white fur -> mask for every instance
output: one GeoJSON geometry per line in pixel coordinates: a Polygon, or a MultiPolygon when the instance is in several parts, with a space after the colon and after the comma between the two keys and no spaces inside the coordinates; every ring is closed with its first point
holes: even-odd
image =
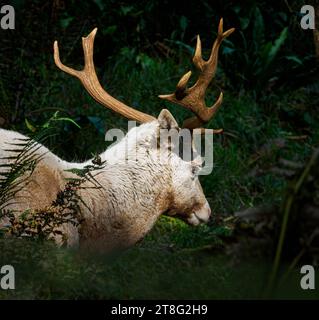
{"type": "MultiPolygon", "coordinates": [[[[182,160],[178,155],[170,152],[168,162],[158,161],[161,151],[154,143],[160,128],[173,125],[173,119],[166,109],[157,120],[132,129],[121,141],[101,154],[102,161],[106,161],[105,167],[94,172],[95,179],[104,187],[100,189],[93,189],[91,182],[85,182],[83,188],[77,192],[87,206],[81,205],[81,216],[84,220],[78,229],[68,225],[63,229],[67,235],[69,245],[96,249],[104,251],[119,247],[127,247],[136,243],[151,229],[161,214],[166,213],[170,215],[178,216],[191,224],[196,225],[209,219],[210,209],[197,177],[192,173],[193,164],[182,160]],[[136,159],[131,155],[136,153],[136,159]]],[[[37,152],[44,155],[30,178],[30,183],[16,195],[17,204],[12,205],[8,204],[8,209],[12,209],[22,212],[27,209],[40,209],[50,205],[56,198],[58,192],[64,189],[66,178],[72,175],[65,171],[72,168],[82,168],[92,162],[90,161],[82,164],[63,161],[43,146],[37,152]]],[[[0,159],[12,154],[7,149],[14,148],[7,143],[14,143],[19,139],[26,137],[16,132],[0,129],[0,159]]],[[[0,164],[8,160],[0,160],[0,164]]]]}

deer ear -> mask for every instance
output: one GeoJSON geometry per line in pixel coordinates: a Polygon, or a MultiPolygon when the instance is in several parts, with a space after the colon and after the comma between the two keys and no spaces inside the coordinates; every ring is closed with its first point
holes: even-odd
{"type": "Polygon", "coordinates": [[[161,129],[169,129],[167,130],[173,129],[177,129],[179,128],[178,124],[173,116],[167,109],[163,109],[160,113],[158,117],[158,121],[161,129]]]}
{"type": "Polygon", "coordinates": [[[194,160],[191,161],[192,172],[194,176],[197,176],[199,172],[202,168],[203,162],[203,160],[201,156],[197,156],[194,160]]]}

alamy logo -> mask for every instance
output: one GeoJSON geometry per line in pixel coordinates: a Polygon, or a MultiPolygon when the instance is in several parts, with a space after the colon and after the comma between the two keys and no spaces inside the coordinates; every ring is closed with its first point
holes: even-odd
{"type": "MultiPolygon", "coordinates": [[[[158,157],[157,160],[161,163],[168,163],[174,159],[171,156],[171,151],[181,157],[184,161],[189,162],[196,159],[201,165],[201,170],[195,174],[200,175],[209,175],[213,169],[213,134],[209,133],[202,135],[201,133],[201,129],[194,129],[192,134],[190,129],[161,129],[154,136],[142,139],[145,132],[136,130],[136,121],[128,121],[128,128],[131,144],[128,144],[128,139],[125,148],[125,161],[138,161],[139,145],[139,141],[147,142],[154,151],[156,149],[161,152],[155,153],[158,157]]],[[[120,129],[113,128],[107,131],[104,140],[109,142],[114,141],[109,147],[110,150],[112,146],[114,146],[126,136],[125,132],[120,129]]],[[[123,149],[113,149],[114,157],[121,156],[123,149]]]]}
{"type": "Polygon", "coordinates": [[[1,14],[0,19],[1,17],[0,25],[2,30],[3,29],[5,30],[10,29],[15,29],[15,8],[10,5],[3,5],[0,10],[1,14]]]}
{"type": "Polygon", "coordinates": [[[15,271],[13,266],[9,265],[5,265],[1,267],[0,272],[0,278],[1,276],[0,285],[0,289],[5,290],[14,290],[15,288],[15,271]]]}
{"type": "Polygon", "coordinates": [[[303,16],[300,22],[300,24],[301,28],[305,30],[310,29],[314,30],[315,28],[315,10],[313,6],[309,5],[305,5],[301,8],[300,12],[303,16]]]}
{"type": "Polygon", "coordinates": [[[303,265],[300,271],[301,274],[304,274],[301,279],[300,284],[301,288],[304,290],[314,290],[315,288],[315,270],[313,266],[309,265],[303,265]]]}

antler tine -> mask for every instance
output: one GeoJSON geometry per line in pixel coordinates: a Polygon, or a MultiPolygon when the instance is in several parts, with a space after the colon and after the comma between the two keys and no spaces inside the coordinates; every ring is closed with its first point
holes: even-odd
{"type": "MultiPolygon", "coordinates": [[[[206,90],[215,75],[217,67],[218,57],[218,51],[222,41],[232,33],[236,29],[232,28],[224,32],[223,31],[223,19],[220,19],[217,37],[213,45],[209,59],[205,61],[202,56],[202,50],[200,37],[198,34],[195,52],[193,58],[193,62],[195,66],[199,71],[199,76],[195,84],[190,88],[186,88],[191,75],[190,71],[185,74],[179,81],[173,94],[165,95],[160,95],[159,97],[173,103],[178,104],[192,111],[196,116],[185,120],[183,124],[183,127],[191,129],[197,128],[208,122],[214,115],[222,104],[223,97],[223,93],[221,92],[216,102],[211,107],[207,107],[205,101],[205,96],[206,90]]],[[[216,130],[216,132],[220,132],[220,130],[216,130]]]]}
{"type": "Polygon", "coordinates": [[[67,73],[79,79],[88,92],[97,102],[129,119],[135,120],[142,123],[155,120],[156,119],[152,116],[134,109],[109,95],[102,87],[97,77],[94,65],[93,57],[94,47],[94,41],[97,31],[96,27],[88,36],[82,38],[82,43],[84,55],[84,68],[81,70],[76,70],[65,65],[61,62],[60,57],[58,43],[56,40],[54,43],[54,61],[58,68],[67,73]]]}

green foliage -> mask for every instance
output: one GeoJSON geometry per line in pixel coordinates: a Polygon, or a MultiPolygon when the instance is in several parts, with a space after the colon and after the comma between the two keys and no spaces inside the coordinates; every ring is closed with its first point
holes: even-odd
{"type": "Polygon", "coordinates": [[[95,180],[93,170],[102,169],[104,165],[98,157],[93,160],[93,165],[88,165],[81,169],[70,169],[69,172],[73,174],[73,178],[68,178],[64,189],[58,193],[56,199],[52,202],[50,206],[35,210],[28,209],[23,212],[7,209],[11,205],[15,205],[19,200],[16,195],[30,184],[30,178],[39,163],[42,159],[44,155],[37,152],[41,146],[39,143],[44,143],[48,136],[54,132],[54,125],[58,122],[69,122],[78,127],[79,127],[72,119],[59,117],[57,111],[46,123],[39,128],[34,127],[26,119],[26,124],[28,128],[32,133],[33,138],[21,139],[16,143],[11,144],[7,147],[10,151],[9,156],[1,159],[4,163],[0,165],[0,219],[6,222],[5,228],[0,229],[1,236],[5,237],[12,236],[16,238],[26,237],[35,240],[47,240],[52,239],[57,236],[61,236],[63,244],[67,240],[64,233],[62,227],[67,224],[71,224],[78,228],[81,222],[80,202],[84,206],[86,205],[76,191],[83,188],[83,184],[88,181],[92,183],[92,187],[98,189],[103,187],[95,180]]]}
{"type": "Polygon", "coordinates": [[[290,82],[289,77],[297,78],[301,72],[310,74],[312,69],[308,64],[310,60],[314,59],[314,54],[310,51],[300,54],[297,50],[297,46],[305,46],[311,39],[304,39],[298,43],[295,39],[300,38],[301,28],[297,29],[298,23],[297,19],[293,15],[282,8],[265,8],[265,2],[255,2],[249,7],[238,5],[233,7],[234,12],[238,15],[239,24],[237,32],[237,37],[233,37],[226,40],[224,48],[222,50],[225,56],[225,62],[223,70],[230,79],[233,87],[240,90],[247,89],[257,97],[266,100],[271,92],[290,82]]]}
{"type": "Polygon", "coordinates": [[[41,160],[42,156],[37,153],[39,149],[39,143],[44,143],[49,136],[54,132],[54,128],[51,122],[65,120],[73,121],[69,119],[58,118],[58,113],[55,113],[40,129],[35,127],[26,119],[26,125],[32,134],[32,138],[21,139],[17,139],[17,141],[8,145],[8,156],[0,160],[2,160],[0,167],[1,170],[0,175],[0,211],[10,204],[17,193],[25,187],[38,162],[41,160]]]}
{"type": "MultiPolygon", "coordinates": [[[[201,182],[213,212],[212,221],[209,225],[191,228],[179,220],[163,217],[141,244],[117,258],[95,257],[88,260],[79,258],[79,254],[54,247],[49,243],[39,244],[33,241],[8,239],[0,242],[0,265],[9,261],[18,267],[19,290],[12,293],[0,292],[7,297],[38,298],[243,298],[260,297],[270,266],[269,261],[239,261],[235,267],[230,262],[231,258],[224,255],[224,240],[232,231],[226,221],[229,215],[241,209],[267,203],[281,203],[287,180],[272,171],[279,159],[284,158],[302,162],[311,154],[313,146],[318,146],[319,136],[319,88],[311,33],[300,30],[298,14],[302,1],[277,2],[270,6],[268,1],[248,1],[239,4],[227,1],[196,1],[180,5],[171,1],[144,0],[133,3],[128,1],[27,1],[15,1],[19,21],[13,37],[11,33],[1,31],[0,92],[0,126],[26,133],[66,160],[84,161],[107,148],[104,138],[105,130],[116,127],[126,130],[128,121],[99,106],[89,96],[78,81],[63,73],[54,66],[52,55],[52,42],[58,38],[61,49],[61,58],[64,63],[79,68],[84,64],[80,38],[97,26],[99,30],[96,38],[94,59],[97,72],[102,84],[111,95],[140,110],[157,116],[163,107],[169,108],[180,124],[190,114],[187,110],[161,101],[156,95],[172,92],[181,75],[193,68],[190,58],[194,51],[196,33],[201,35],[204,57],[207,57],[215,36],[218,20],[222,15],[226,28],[235,27],[236,31],[221,47],[219,66],[215,83],[208,92],[207,104],[212,104],[221,89],[226,92],[223,106],[208,127],[224,128],[224,134],[214,138],[214,169],[212,175],[201,177],[201,182]],[[37,136],[42,129],[36,125],[47,120],[55,110],[59,110],[58,119],[53,120],[54,128],[45,140],[37,136]]],[[[25,166],[16,165],[10,176],[3,176],[0,192],[0,204],[4,203],[10,185],[19,188],[18,178],[24,172],[32,173],[35,164],[29,159],[25,166]]],[[[296,297],[300,292],[295,292],[298,279],[292,279],[292,288],[279,290],[278,297],[296,297]]],[[[69,184],[90,178],[91,169],[82,172],[72,171],[78,178],[69,184]]],[[[50,212],[46,210],[26,217],[29,222],[50,212]]],[[[73,192],[59,195],[57,201],[68,197],[73,192]]],[[[69,200],[64,204],[76,205],[69,200]]]]}
{"type": "MultiPolygon", "coordinates": [[[[269,262],[254,260],[246,260],[234,264],[230,258],[216,253],[213,246],[199,250],[195,247],[192,252],[188,246],[183,250],[183,245],[173,241],[167,242],[165,246],[159,245],[151,247],[143,243],[119,255],[110,257],[100,256],[86,256],[78,252],[65,249],[57,248],[51,243],[39,243],[26,240],[0,239],[0,265],[10,262],[16,269],[16,290],[0,291],[0,299],[173,299],[261,299],[269,268],[269,262]]],[[[301,290],[299,286],[299,272],[295,271],[284,284],[277,288],[272,297],[279,298],[316,298],[316,293],[311,290],[301,290]]],[[[157,226],[166,228],[162,220],[157,226]]],[[[187,231],[190,236],[192,232],[190,227],[187,231]]],[[[165,237],[166,233],[161,234],[165,237]]]]}

